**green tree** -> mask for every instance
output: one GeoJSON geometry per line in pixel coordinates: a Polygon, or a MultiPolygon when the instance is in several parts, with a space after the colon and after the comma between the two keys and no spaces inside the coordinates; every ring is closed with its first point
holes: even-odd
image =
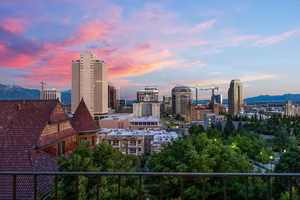
{"type": "MultiPolygon", "coordinates": [[[[287,152],[282,154],[280,159],[276,166],[275,171],[277,173],[299,173],[300,171],[300,149],[298,148],[295,148],[291,149],[287,152]]],[[[282,178],[276,178],[275,182],[275,186],[277,190],[280,194],[286,194],[289,190],[289,184],[292,184],[293,191],[294,191],[299,194],[298,185],[299,187],[300,182],[299,178],[290,177],[292,178],[289,180],[282,178]]],[[[296,194],[294,195],[295,199],[296,199],[300,198],[296,194]]],[[[283,195],[282,198],[283,200],[285,196],[283,195]]]]}
{"type": "MultiPolygon", "coordinates": [[[[58,169],[61,171],[81,171],[85,172],[92,171],[112,172],[121,171],[138,171],[140,168],[140,162],[138,157],[134,156],[127,156],[112,148],[112,146],[105,142],[99,145],[95,148],[91,148],[87,142],[84,142],[79,145],[76,150],[67,157],[61,157],[58,161],[58,169]]],[[[79,193],[79,199],[96,199],[97,191],[100,190],[100,192],[102,199],[118,199],[118,177],[112,176],[102,176],[99,189],[97,183],[100,181],[97,176],[64,176],[59,178],[59,195],[65,200],[77,199],[79,193]]],[[[137,184],[137,179],[134,177],[121,180],[122,188],[122,195],[123,199],[134,199],[137,194],[137,189],[131,186],[137,184]]]]}
{"type": "MultiPolygon", "coordinates": [[[[184,137],[176,141],[172,144],[166,146],[162,152],[154,155],[150,159],[148,165],[150,171],[157,172],[250,172],[252,167],[247,157],[234,150],[231,146],[224,144],[221,139],[213,138],[210,139],[205,133],[189,137],[184,137]]],[[[193,178],[184,181],[185,185],[184,194],[187,199],[201,199],[202,195],[202,190],[198,189],[206,185],[207,190],[204,195],[217,199],[222,195],[222,187],[223,183],[221,180],[211,179],[204,179],[193,178]]],[[[179,190],[180,186],[180,179],[175,177],[167,178],[163,181],[164,188],[162,189],[166,191],[164,199],[177,198],[180,196],[179,190]]],[[[241,191],[242,184],[238,184],[237,179],[230,179],[228,182],[228,188],[231,193],[236,199],[243,198],[243,195],[241,191]]],[[[155,193],[159,189],[160,185],[152,184],[149,187],[149,191],[155,193]]],[[[151,179],[152,183],[158,182],[160,181],[151,179]]]]}
{"type": "Polygon", "coordinates": [[[195,135],[200,134],[204,132],[205,132],[205,131],[202,125],[193,125],[189,128],[189,132],[191,135],[195,135]]]}

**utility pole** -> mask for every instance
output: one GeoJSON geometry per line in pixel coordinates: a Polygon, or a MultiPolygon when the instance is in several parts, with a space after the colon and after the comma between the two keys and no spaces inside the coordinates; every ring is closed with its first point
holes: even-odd
{"type": "Polygon", "coordinates": [[[44,91],[45,85],[46,87],[46,82],[44,81],[42,81],[40,82],[41,86],[41,91],[44,91]]]}

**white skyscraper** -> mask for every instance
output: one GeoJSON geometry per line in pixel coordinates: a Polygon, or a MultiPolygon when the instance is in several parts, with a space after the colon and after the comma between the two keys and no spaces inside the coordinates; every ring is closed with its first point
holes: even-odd
{"type": "Polygon", "coordinates": [[[81,99],[83,98],[89,110],[95,117],[104,114],[108,113],[108,91],[107,72],[107,68],[105,63],[98,58],[95,54],[88,52],[80,54],[80,60],[72,61],[72,112],[74,112],[79,104],[81,99]]]}

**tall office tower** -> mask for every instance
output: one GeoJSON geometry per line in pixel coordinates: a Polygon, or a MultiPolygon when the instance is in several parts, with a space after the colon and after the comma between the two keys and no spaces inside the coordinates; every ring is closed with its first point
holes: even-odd
{"type": "Polygon", "coordinates": [[[178,86],[172,89],[172,111],[173,115],[180,115],[185,118],[188,119],[190,118],[190,108],[192,104],[192,98],[193,100],[192,91],[189,87],[183,86],[178,86]]]}
{"type": "Polygon", "coordinates": [[[108,85],[108,107],[113,110],[116,110],[117,108],[117,91],[116,87],[112,86],[113,85],[108,85]]]}
{"type": "Polygon", "coordinates": [[[232,80],[230,84],[230,87],[228,93],[228,98],[229,114],[234,115],[236,115],[242,112],[243,106],[243,86],[240,80],[232,80]]]}
{"type": "Polygon", "coordinates": [[[149,87],[142,90],[137,91],[137,102],[133,104],[133,116],[136,117],[151,117],[160,118],[160,111],[159,94],[159,90],[156,88],[149,87]]]}
{"type": "Polygon", "coordinates": [[[159,100],[159,92],[158,88],[148,87],[147,87],[143,90],[139,90],[137,93],[137,101],[140,102],[158,102],[159,100]]]}
{"type": "Polygon", "coordinates": [[[83,98],[91,114],[96,118],[100,115],[108,113],[108,93],[107,72],[107,68],[105,63],[98,58],[95,54],[88,52],[80,54],[80,60],[72,61],[72,112],[76,112],[75,111],[81,100],[83,98]]]}
{"type": "Polygon", "coordinates": [[[162,111],[168,114],[171,114],[172,112],[172,97],[164,96],[163,95],[162,110],[162,111]]]}
{"type": "Polygon", "coordinates": [[[43,89],[42,91],[41,89],[40,95],[40,99],[43,100],[54,100],[59,99],[57,100],[61,101],[61,92],[55,89],[43,89]]]}

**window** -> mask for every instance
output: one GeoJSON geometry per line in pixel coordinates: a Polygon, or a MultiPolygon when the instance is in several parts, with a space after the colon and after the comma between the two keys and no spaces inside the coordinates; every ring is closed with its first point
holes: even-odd
{"type": "Polygon", "coordinates": [[[136,140],[131,140],[130,143],[130,145],[136,145],[136,140]]]}
{"type": "Polygon", "coordinates": [[[96,139],[94,135],[92,138],[92,145],[94,146],[96,143],[96,139]]]}
{"type": "Polygon", "coordinates": [[[58,145],[58,154],[60,155],[64,155],[65,153],[65,141],[61,141],[63,142],[59,142],[58,145]]]}
{"type": "Polygon", "coordinates": [[[113,140],[113,145],[116,146],[114,145],[119,145],[119,141],[117,140],[113,140]]]}
{"type": "Polygon", "coordinates": [[[139,146],[142,142],[142,140],[138,140],[138,141],[139,146]]]}
{"type": "Polygon", "coordinates": [[[84,138],[80,138],[80,143],[81,143],[87,140],[87,138],[83,137],[84,138]]]}
{"type": "Polygon", "coordinates": [[[130,148],[129,151],[130,154],[135,154],[136,152],[136,148],[130,148]]]}
{"type": "Polygon", "coordinates": [[[142,150],[142,148],[138,148],[138,151],[141,152],[142,150]]]}

